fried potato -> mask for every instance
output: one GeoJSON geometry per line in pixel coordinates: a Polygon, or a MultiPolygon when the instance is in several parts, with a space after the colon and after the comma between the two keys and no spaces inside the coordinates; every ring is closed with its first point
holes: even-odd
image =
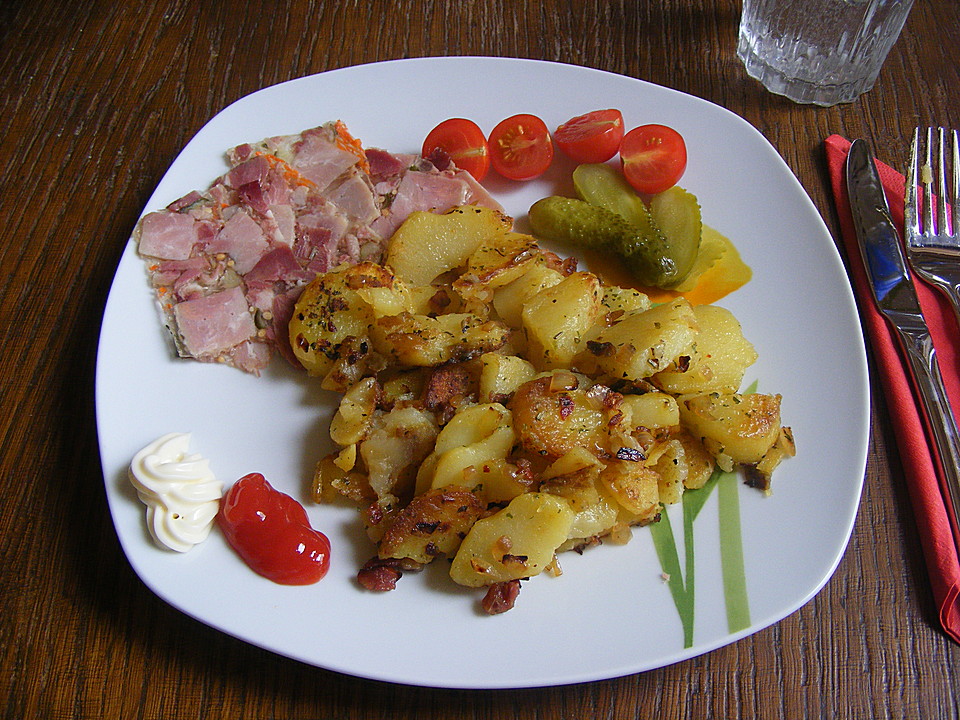
{"type": "Polygon", "coordinates": [[[427,488],[440,488],[453,485],[470,487],[475,475],[464,472],[469,468],[481,468],[486,464],[506,457],[513,447],[515,439],[511,412],[500,404],[491,403],[471,406],[457,413],[444,427],[437,438],[433,452],[422,462],[417,477],[417,490],[422,493],[427,488]]]}
{"type": "Polygon", "coordinates": [[[470,530],[457,551],[450,569],[451,578],[460,585],[479,587],[505,581],[531,577],[540,573],[553,559],[556,549],[567,539],[575,514],[567,501],[550,493],[525,493],[512,500],[508,506],[494,515],[478,520],[470,530]]]}
{"type": "Polygon", "coordinates": [[[307,287],[291,321],[291,343],[309,373],[322,377],[322,387],[344,393],[328,431],[337,448],[318,462],[311,490],[318,503],[345,497],[359,505],[368,536],[377,545],[379,561],[425,564],[442,555],[451,556],[450,575],[460,585],[479,587],[529,578],[549,568],[559,575],[556,553],[602,542],[627,542],[632,527],[658,521],[664,506],[679,502],[685,491],[703,487],[716,470],[743,466],[748,484],[768,491],[772,471],[796,450],[790,428],[780,425],[780,395],[739,394],[745,371],[758,357],[735,317],[728,310],[675,298],[654,306],[646,294],[629,288],[604,285],[598,277],[540,248],[533,237],[510,231],[510,219],[494,211],[468,207],[442,214],[414,213],[391,240],[384,267],[367,262],[325,273],[307,287]]]}
{"type": "Polygon", "coordinates": [[[439,556],[455,553],[463,538],[481,515],[484,508],[475,494],[460,488],[441,488],[430,490],[416,497],[397,514],[384,533],[378,547],[378,555],[382,558],[409,558],[425,565],[439,556]]]}
{"type": "Polygon", "coordinates": [[[377,319],[369,329],[372,344],[377,351],[405,367],[431,367],[451,362],[457,362],[472,358],[501,347],[507,342],[510,330],[497,321],[492,321],[470,314],[450,314],[433,317],[405,312],[396,315],[377,319]]]}
{"type": "Polygon", "coordinates": [[[564,278],[563,274],[547,265],[542,256],[525,268],[525,272],[518,278],[507,284],[495,290],[492,302],[494,308],[499,317],[509,326],[517,328],[521,327],[523,308],[527,301],[540,292],[561,282],[564,278]]]}
{"type": "Polygon", "coordinates": [[[519,443],[529,452],[546,457],[557,458],[579,446],[596,453],[603,453],[606,423],[603,412],[590,399],[586,392],[577,384],[569,386],[555,382],[557,376],[573,374],[562,371],[532,380],[519,386],[507,406],[513,411],[514,426],[519,443]]]}
{"type": "Polygon", "coordinates": [[[513,355],[504,355],[497,353],[486,353],[480,357],[481,367],[479,382],[479,397],[482,402],[503,402],[511,397],[518,387],[532,378],[537,374],[533,364],[523,358],[513,355]]]}
{"type": "Polygon", "coordinates": [[[755,464],[760,462],[778,439],[781,427],[780,414],[781,395],[725,393],[714,392],[706,394],[683,396],[679,399],[681,419],[690,432],[705,441],[705,446],[716,458],[728,458],[732,463],[755,464]]]}
{"type": "Polygon", "coordinates": [[[489,240],[491,245],[495,243],[493,237],[506,234],[512,228],[512,219],[498,211],[474,206],[465,206],[453,209],[443,214],[421,211],[413,212],[401,225],[393,235],[388,246],[385,263],[405,283],[418,286],[429,286],[443,273],[463,266],[484,241],[489,240]]]}
{"type": "Polygon", "coordinates": [[[697,351],[688,367],[679,368],[674,364],[652,376],[651,381],[662,389],[673,394],[701,393],[715,390],[733,392],[739,391],[746,369],[755,362],[758,356],[752,344],[744,338],[740,324],[729,310],[717,306],[701,305],[693,308],[699,330],[696,341],[697,351]]]}
{"type": "Polygon", "coordinates": [[[689,353],[698,336],[698,326],[692,306],[682,297],[641,312],[627,312],[620,321],[598,333],[593,341],[586,342],[587,350],[578,356],[575,364],[590,373],[594,368],[614,378],[628,380],[637,380],[649,377],[662,370],[682,356],[689,353]]]}
{"type": "Polygon", "coordinates": [[[579,272],[570,275],[557,284],[540,291],[525,303],[521,314],[522,324],[528,343],[528,357],[538,369],[569,368],[587,333],[597,322],[601,313],[602,290],[599,279],[591,273],[579,272]]]}
{"type": "Polygon", "coordinates": [[[515,280],[525,274],[537,260],[539,256],[539,247],[534,237],[518,233],[511,232],[493,235],[482,242],[478,248],[470,257],[463,273],[451,286],[463,297],[481,298],[486,301],[491,300],[493,291],[515,280]]]}
{"type": "Polygon", "coordinates": [[[324,376],[332,369],[341,352],[341,345],[348,344],[355,355],[364,352],[360,343],[346,343],[349,339],[364,340],[368,335],[368,328],[385,308],[393,309],[406,306],[405,288],[388,269],[370,262],[363,262],[352,266],[342,266],[333,271],[318,276],[306,286],[295,306],[289,326],[289,335],[293,353],[310,375],[324,376]]]}

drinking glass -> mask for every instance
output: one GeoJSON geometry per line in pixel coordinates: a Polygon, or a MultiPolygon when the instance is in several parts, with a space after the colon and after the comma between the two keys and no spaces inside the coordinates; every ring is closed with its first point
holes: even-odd
{"type": "Polygon", "coordinates": [[[899,36],[914,0],[744,0],[739,35],[738,54],[748,73],[772,92],[783,95],[796,102],[828,106],[852,101],[873,87],[887,54],[899,36]]]}

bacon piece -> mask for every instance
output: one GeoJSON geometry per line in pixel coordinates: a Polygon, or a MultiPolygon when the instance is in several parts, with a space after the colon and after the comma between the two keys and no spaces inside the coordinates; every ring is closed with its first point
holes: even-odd
{"type": "Polygon", "coordinates": [[[394,154],[379,148],[367,148],[365,152],[369,165],[371,179],[376,183],[400,175],[402,171],[411,166],[416,162],[418,156],[406,154],[394,154]]]}
{"type": "Polygon", "coordinates": [[[171,260],[184,260],[189,258],[198,239],[195,221],[190,215],[169,211],[159,211],[146,214],[139,225],[139,251],[143,256],[171,260]]]}
{"type": "Polygon", "coordinates": [[[202,195],[198,190],[194,190],[185,195],[167,206],[167,210],[175,212],[179,212],[203,199],[202,195]]]}
{"type": "Polygon", "coordinates": [[[292,247],[296,236],[296,215],[292,205],[271,205],[269,209],[269,216],[273,221],[277,231],[274,235],[274,240],[279,243],[292,247]]]}
{"type": "Polygon", "coordinates": [[[434,172],[406,171],[401,178],[389,207],[389,211],[372,224],[372,228],[382,237],[390,237],[412,212],[422,210],[431,210],[442,213],[456,206],[464,204],[469,194],[469,188],[464,182],[454,177],[434,172]]]}
{"type": "Polygon", "coordinates": [[[267,339],[274,343],[279,353],[292,365],[297,368],[303,368],[300,362],[296,357],[290,344],[288,328],[295,308],[296,302],[301,293],[303,287],[298,286],[290,289],[283,293],[279,293],[274,296],[272,309],[273,319],[267,331],[267,339]]]}
{"type": "Polygon", "coordinates": [[[520,591],[520,580],[515,579],[513,580],[501,582],[490,585],[487,592],[481,602],[481,606],[486,613],[491,615],[503,613],[513,608],[520,591]]]}
{"type": "Polygon", "coordinates": [[[215,236],[205,244],[205,251],[211,254],[224,253],[234,260],[236,273],[244,274],[253,269],[270,247],[261,227],[248,213],[241,210],[234,213],[215,236]]]}
{"type": "Polygon", "coordinates": [[[252,183],[261,184],[266,180],[271,168],[270,161],[263,155],[255,155],[233,166],[224,178],[226,183],[233,188],[239,188],[252,183]]]}
{"type": "Polygon", "coordinates": [[[278,283],[293,284],[299,284],[307,282],[312,279],[313,274],[303,269],[297,261],[291,249],[285,246],[281,246],[264,255],[250,271],[246,273],[244,278],[248,291],[274,285],[278,283]]]}
{"type": "Polygon", "coordinates": [[[248,340],[231,349],[227,354],[230,364],[245,371],[256,375],[269,364],[272,354],[271,348],[263,342],[248,340]]]}
{"type": "Polygon", "coordinates": [[[255,336],[257,329],[241,287],[235,287],[208,296],[182,302],[174,306],[173,313],[183,347],[192,357],[216,357],[255,336]]]}
{"type": "Polygon", "coordinates": [[[366,174],[354,173],[337,184],[335,188],[331,185],[328,189],[326,195],[328,200],[342,210],[357,222],[369,224],[381,215],[375,199],[373,186],[366,174]]]}
{"type": "Polygon", "coordinates": [[[426,382],[421,396],[424,406],[431,411],[439,411],[443,422],[447,422],[456,413],[457,401],[461,401],[472,393],[476,385],[473,375],[465,364],[459,363],[440,366],[432,370],[426,382]]]}
{"type": "Polygon", "coordinates": [[[325,125],[302,132],[301,139],[293,146],[293,157],[290,164],[306,177],[315,183],[319,192],[323,193],[330,184],[348,170],[358,164],[360,158],[355,154],[337,146],[335,134],[332,138],[329,130],[325,125]]]}
{"type": "Polygon", "coordinates": [[[160,273],[170,273],[179,269],[179,274],[165,284],[172,288],[174,301],[179,302],[198,298],[209,294],[212,288],[218,288],[223,281],[227,268],[225,261],[220,261],[204,256],[197,256],[184,261],[165,261],[160,264],[158,279],[165,277],[160,273]]]}
{"type": "Polygon", "coordinates": [[[430,211],[442,213],[456,206],[471,204],[502,210],[502,206],[489,195],[469,173],[459,170],[440,172],[430,163],[425,162],[422,169],[410,169],[403,172],[395,189],[389,197],[389,207],[380,218],[372,223],[372,228],[382,237],[389,238],[413,211],[430,211]]]}
{"type": "Polygon", "coordinates": [[[493,197],[470,173],[463,170],[457,170],[455,174],[456,178],[465,183],[468,187],[468,193],[464,204],[475,205],[502,211],[502,206],[493,197]]]}
{"type": "Polygon", "coordinates": [[[385,559],[375,556],[366,562],[358,572],[357,578],[359,583],[368,590],[382,592],[393,590],[405,571],[419,571],[423,567],[418,563],[409,559],[386,558],[385,559]]]}

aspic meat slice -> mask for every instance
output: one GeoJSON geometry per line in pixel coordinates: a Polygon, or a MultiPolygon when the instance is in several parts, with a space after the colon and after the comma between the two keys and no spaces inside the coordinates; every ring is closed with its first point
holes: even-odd
{"type": "Polygon", "coordinates": [[[231,167],[205,191],[193,190],[164,209],[146,214],[133,233],[180,356],[207,362],[216,361],[257,374],[266,367],[276,350],[296,364],[286,336],[290,313],[303,287],[315,276],[343,263],[380,260],[388,238],[410,213],[417,210],[445,211],[457,205],[475,204],[502,209],[470,175],[442,162],[443,168],[415,155],[396,155],[380,149],[364,150],[339,120],[292,135],[282,135],[234,147],[225,153],[231,167]]]}

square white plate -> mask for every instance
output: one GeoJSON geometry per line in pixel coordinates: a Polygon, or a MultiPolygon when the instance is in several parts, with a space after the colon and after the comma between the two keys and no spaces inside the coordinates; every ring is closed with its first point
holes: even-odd
{"type": "MultiPolygon", "coordinates": [[[[306,663],[363,677],[425,686],[491,688],[555,685],[615,677],[666,665],[725,645],[778,621],[805,604],[827,582],[844,552],[858,507],[866,460],[869,407],[864,344],[851,290],[835,245],[815,207],[775,149],[747,121],[709,102],[638,80],[575,66],[499,58],[433,58],[394,61],[341,69],[265,88],[225,108],[192,139],[165,174],[143,212],[160,208],[193,189],[204,189],[227,168],[223,152],[234,145],[342,119],[365,146],[417,153],[427,132],[446,117],[468,117],[488,132],[499,120],[522,111],[541,116],[550,128],[590,110],[617,106],[629,127],[656,122],[677,128],[687,141],[689,162],[680,184],[698,196],[705,222],[732,239],[755,274],[751,283],[719,303],[733,311],[761,356],[745,381],[757,380],[761,391],[783,394],[783,420],[794,429],[799,454],[778,468],[771,497],[740,484],[739,500],[750,625],[733,633],[727,627],[718,547],[717,493],[713,493],[695,523],[696,591],[693,643],[688,647],[648,529],[638,529],[630,543],[563,555],[561,578],[537,577],[526,583],[514,610],[491,618],[478,610],[478,592],[457,587],[445,576],[446,562],[402,579],[393,593],[365,592],[354,579],[359,565],[374,553],[353,510],[306,502],[313,464],[330,449],[325,431],[337,399],[277,359],[260,379],[232,369],[177,359],[162,327],[143,266],[131,241],[122,257],[106,307],[98,356],[96,399],[102,463],[112,517],[128,560],[148,587],[179,610],[236,637],[306,663]],[[312,523],[333,541],[331,571],[320,583],[302,588],[275,585],[250,571],[215,530],[204,544],[183,555],[159,550],[146,533],[143,508],[125,477],[134,453],[167,432],[192,432],[191,450],[210,458],[212,469],[227,486],[247,472],[262,472],[274,486],[304,501],[312,523]]],[[[516,183],[489,176],[486,186],[519,222],[534,201],[549,194],[569,194],[572,163],[559,156],[548,174],[532,182],[516,183]]],[[[669,508],[683,563],[681,507],[669,508]]]]}

